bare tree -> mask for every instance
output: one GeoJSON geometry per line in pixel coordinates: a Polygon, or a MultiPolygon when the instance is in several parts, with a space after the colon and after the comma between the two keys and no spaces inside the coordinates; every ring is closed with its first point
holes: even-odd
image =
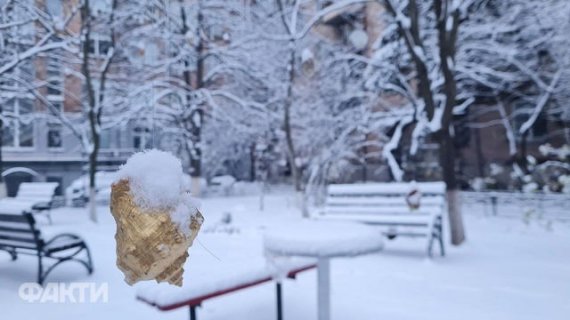
{"type": "Polygon", "coordinates": [[[424,131],[429,131],[439,146],[439,164],[441,168],[443,179],[446,184],[451,234],[452,244],[459,245],[465,240],[465,235],[459,202],[458,187],[456,172],[456,150],[453,143],[453,112],[457,105],[457,82],[454,70],[456,55],[457,40],[461,19],[469,5],[470,1],[463,2],[448,0],[419,1],[414,0],[402,1],[387,0],[382,2],[395,21],[408,53],[415,67],[415,74],[417,81],[417,89],[421,104],[418,105],[416,112],[418,122],[415,130],[424,131]],[[427,44],[422,31],[421,23],[432,23],[435,30],[433,38],[429,38],[427,44]]]}
{"type": "MultiPolygon", "coordinates": [[[[285,94],[282,101],[283,125],[288,160],[295,189],[299,193],[303,188],[303,174],[300,166],[299,151],[294,138],[292,116],[294,112],[293,108],[300,104],[300,98],[296,92],[295,86],[298,81],[297,74],[304,59],[303,54],[307,55],[307,49],[301,46],[314,26],[318,24],[326,15],[340,11],[352,5],[364,3],[368,1],[351,0],[339,1],[333,3],[326,7],[309,10],[303,7],[308,3],[300,0],[286,1],[288,0],[276,0],[278,11],[278,17],[281,21],[284,34],[270,37],[275,40],[280,40],[284,42],[286,50],[285,57],[285,66],[286,76],[284,80],[285,86],[285,94]]],[[[304,45],[307,45],[306,40],[304,45]]]]}
{"type": "MultiPolygon", "coordinates": [[[[117,46],[119,34],[117,27],[125,20],[117,20],[118,1],[113,0],[108,7],[94,13],[94,7],[89,0],[84,0],[77,5],[79,16],[74,18],[77,23],[79,29],[69,28],[59,36],[74,44],[74,51],[70,54],[55,52],[51,58],[65,65],[69,77],[84,85],[78,92],[70,91],[65,92],[69,99],[78,105],[80,109],[71,111],[64,108],[58,108],[51,102],[40,94],[36,96],[48,109],[52,117],[72,132],[80,143],[82,150],[87,156],[88,160],[89,192],[89,217],[93,222],[97,222],[96,201],[96,176],[98,165],[98,158],[101,146],[101,134],[103,130],[118,124],[128,117],[125,113],[136,114],[139,107],[133,107],[129,98],[125,97],[125,92],[130,92],[131,100],[141,88],[128,90],[136,87],[137,82],[116,70],[114,66],[121,58],[118,53],[122,51],[117,46]]],[[[121,12],[120,17],[128,17],[125,12],[121,12]]]]}
{"type": "MultiPolygon", "coordinates": [[[[6,121],[18,122],[20,119],[15,118],[13,114],[6,113],[3,108],[6,101],[13,99],[20,94],[26,93],[33,89],[29,80],[21,76],[18,70],[23,64],[31,65],[37,56],[56,49],[70,50],[70,42],[63,40],[56,36],[63,29],[67,27],[75,13],[73,10],[67,18],[60,20],[46,13],[44,8],[40,8],[29,2],[13,0],[4,2],[0,7],[0,173],[3,167],[2,152],[3,134],[6,121]]],[[[3,178],[0,174],[0,184],[3,189],[3,178]]]]}

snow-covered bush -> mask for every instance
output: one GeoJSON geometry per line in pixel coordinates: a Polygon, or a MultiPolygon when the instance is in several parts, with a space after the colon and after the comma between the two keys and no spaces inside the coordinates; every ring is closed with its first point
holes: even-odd
{"type": "Polygon", "coordinates": [[[522,191],[526,193],[530,193],[539,191],[539,186],[536,182],[532,182],[532,181],[523,185],[522,190],[522,191]]]}
{"type": "Polygon", "coordinates": [[[566,144],[558,148],[552,147],[550,144],[546,143],[548,144],[544,144],[539,147],[539,152],[544,156],[554,156],[560,160],[561,161],[566,160],[570,160],[570,145],[566,144]]]}
{"type": "Polygon", "coordinates": [[[213,194],[226,195],[226,196],[232,194],[236,180],[233,176],[229,175],[224,175],[220,176],[213,177],[210,181],[208,188],[209,192],[213,194]]]}
{"type": "Polygon", "coordinates": [[[558,178],[558,182],[563,186],[562,188],[562,192],[569,194],[570,194],[570,175],[563,175],[558,178]]]}

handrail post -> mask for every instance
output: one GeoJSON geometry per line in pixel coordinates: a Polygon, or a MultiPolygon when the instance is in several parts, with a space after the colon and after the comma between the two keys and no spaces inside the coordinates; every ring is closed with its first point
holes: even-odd
{"type": "Polygon", "coordinates": [[[277,281],[276,283],[276,287],[277,307],[277,320],[283,320],[282,300],[282,286],[280,281],[277,281]]]}
{"type": "Polygon", "coordinates": [[[189,308],[190,316],[190,320],[197,320],[196,310],[196,306],[190,306],[189,308]]]}

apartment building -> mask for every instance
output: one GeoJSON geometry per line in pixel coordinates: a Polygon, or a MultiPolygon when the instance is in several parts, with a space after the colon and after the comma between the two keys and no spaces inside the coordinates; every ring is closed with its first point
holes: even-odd
{"type": "MultiPolygon", "coordinates": [[[[23,61],[6,76],[2,78],[0,94],[0,103],[4,120],[2,131],[2,174],[5,181],[8,195],[13,196],[17,191],[19,183],[27,181],[47,181],[60,183],[57,193],[62,194],[65,188],[75,179],[87,172],[87,154],[81,145],[78,137],[54,115],[53,109],[57,110],[68,119],[72,119],[81,112],[80,100],[84,97],[84,85],[73,72],[79,72],[80,68],[70,58],[68,53],[54,50],[23,61]]],[[[152,140],[150,126],[134,119],[124,125],[102,130],[101,135],[101,147],[98,159],[99,170],[114,170],[134,152],[151,146],[152,140]]],[[[54,16],[68,16],[73,1],[69,2],[57,0],[32,0],[39,8],[45,8],[46,12],[54,16]]],[[[102,34],[94,33],[89,46],[90,54],[95,57],[101,57],[105,55],[110,46],[109,38],[102,34]]],[[[28,24],[14,30],[22,43],[32,43],[37,35],[36,26],[28,24]]],[[[70,23],[70,28],[79,29],[79,17],[70,23]]]]}

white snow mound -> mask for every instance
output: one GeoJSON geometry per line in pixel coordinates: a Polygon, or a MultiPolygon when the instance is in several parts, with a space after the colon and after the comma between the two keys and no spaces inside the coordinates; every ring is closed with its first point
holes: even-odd
{"type": "Polygon", "coordinates": [[[187,185],[184,181],[184,175],[180,160],[168,152],[152,149],[133,154],[119,170],[116,177],[116,181],[124,179],[128,180],[135,203],[141,208],[163,210],[169,210],[172,221],[177,224],[184,233],[189,233],[189,220],[191,216],[195,214],[197,210],[197,206],[191,197],[187,189],[187,185]]]}

